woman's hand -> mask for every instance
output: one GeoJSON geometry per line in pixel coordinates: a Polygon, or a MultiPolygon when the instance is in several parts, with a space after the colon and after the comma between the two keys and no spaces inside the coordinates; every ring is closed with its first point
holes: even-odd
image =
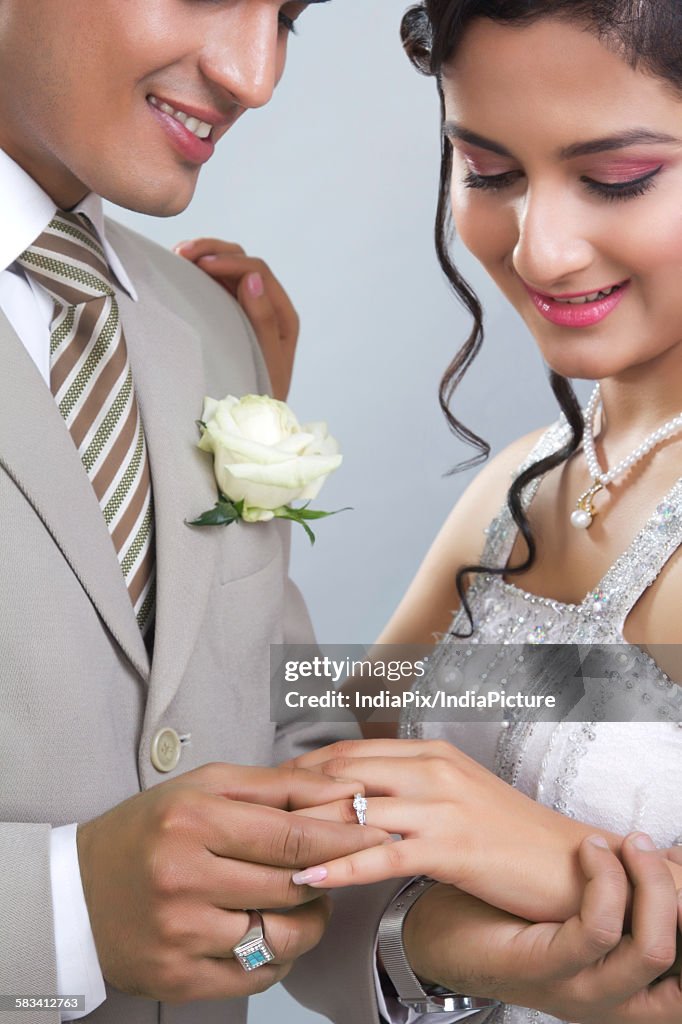
{"type": "MultiPolygon", "coordinates": [[[[305,755],[292,762],[298,767],[320,771],[335,778],[358,779],[364,786],[368,799],[367,822],[404,838],[396,842],[299,872],[294,880],[325,888],[371,883],[390,878],[424,874],[465,891],[492,905],[530,921],[564,921],[576,913],[580,905],[585,881],[576,853],[583,839],[596,831],[593,827],[567,818],[525,796],[448,743],[438,741],[378,740],[339,743],[305,755]]],[[[341,801],[323,808],[308,808],[302,814],[355,822],[351,801],[341,801]]],[[[619,853],[622,838],[602,831],[614,853],[619,853]]],[[[679,878],[677,884],[682,886],[682,869],[669,865],[679,878]]]]}
{"type": "Polygon", "coordinates": [[[285,402],[289,391],[299,330],[299,318],[285,290],[269,268],[262,260],[247,256],[241,246],[219,240],[202,238],[180,243],[173,248],[176,253],[194,263],[217,281],[239,302],[251,323],[261,348],[271,381],[273,397],[285,402]]]}
{"type": "Polygon", "coordinates": [[[678,925],[682,928],[682,912],[669,871],[660,856],[638,849],[636,833],[623,843],[622,855],[634,888],[632,935],[622,935],[629,882],[618,859],[608,850],[601,836],[589,837],[579,846],[579,862],[587,881],[579,913],[564,924],[529,924],[448,886],[433,886],[415,905],[406,918],[404,929],[405,950],[414,972],[424,979],[465,994],[497,998],[505,1003],[530,1007],[579,1024],[674,1024],[682,1020],[682,989],[678,977],[652,985],[674,960],[678,925]]]}

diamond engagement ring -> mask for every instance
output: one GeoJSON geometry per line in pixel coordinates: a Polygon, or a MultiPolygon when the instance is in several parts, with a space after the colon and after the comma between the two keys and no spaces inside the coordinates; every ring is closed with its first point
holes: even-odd
{"type": "Polygon", "coordinates": [[[268,945],[265,939],[263,918],[260,912],[256,910],[249,910],[249,928],[238,944],[233,947],[232,952],[245,971],[249,972],[265,965],[274,959],[275,955],[268,945]]]}
{"type": "Polygon", "coordinates": [[[360,793],[354,794],[353,803],[353,808],[356,814],[359,825],[365,826],[367,823],[366,819],[367,805],[367,799],[360,793]]]}

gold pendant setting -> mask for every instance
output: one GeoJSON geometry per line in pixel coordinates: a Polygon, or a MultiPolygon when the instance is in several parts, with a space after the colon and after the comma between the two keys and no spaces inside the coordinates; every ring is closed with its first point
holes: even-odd
{"type": "Polygon", "coordinates": [[[577,529],[588,529],[592,524],[596,511],[593,504],[593,498],[605,485],[601,482],[595,482],[577,501],[576,508],[572,513],[570,519],[571,525],[577,529]]]}

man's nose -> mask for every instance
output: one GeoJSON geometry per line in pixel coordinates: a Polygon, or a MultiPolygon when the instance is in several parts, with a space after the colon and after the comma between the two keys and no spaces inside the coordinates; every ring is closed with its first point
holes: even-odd
{"type": "Polygon", "coordinates": [[[284,45],[279,26],[278,6],[271,3],[241,3],[234,8],[231,17],[226,17],[218,32],[203,48],[200,61],[200,70],[211,83],[229,93],[232,100],[245,108],[259,108],[270,100],[283,69],[284,45]]]}
{"type": "Polygon", "coordinates": [[[513,252],[513,265],[520,277],[540,290],[555,292],[563,285],[582,284],[579,278],[591,265],[594,259],[594,249],[580,203],[561,189],[534,190],[530,187],[518,209],[518,240],[513,252]]]}

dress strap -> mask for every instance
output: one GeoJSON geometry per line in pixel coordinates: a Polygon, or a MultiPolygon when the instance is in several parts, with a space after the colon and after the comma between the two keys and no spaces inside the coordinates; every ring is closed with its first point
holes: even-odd
{"type": "MultiPolygon", "coordinates": [[[[506,498],[504,505],[486,529],[486,540],[481,563],[491,568],[505,568],[510,557],[518,531],[506,498]]],[[[561,449],[568,441],[571,434],[570,427],[563,416],[543,433],[523,462],[512,475],[512,481],[533,464],[561,449]]],[[[525,489],[522,499],[524,509],[528,509],[542,481],[542,477],[538,477],[525,489]]]]}
{"type": "Polygon", "coordinates": [[[606,617],[622,632],[627,617],[644,592],[651,586],[672,556],[682,544],[682,477],[657,506],[654,513],[626,550],[609,569],[598,586],[588,597],[594,612],[606,617]]]}

